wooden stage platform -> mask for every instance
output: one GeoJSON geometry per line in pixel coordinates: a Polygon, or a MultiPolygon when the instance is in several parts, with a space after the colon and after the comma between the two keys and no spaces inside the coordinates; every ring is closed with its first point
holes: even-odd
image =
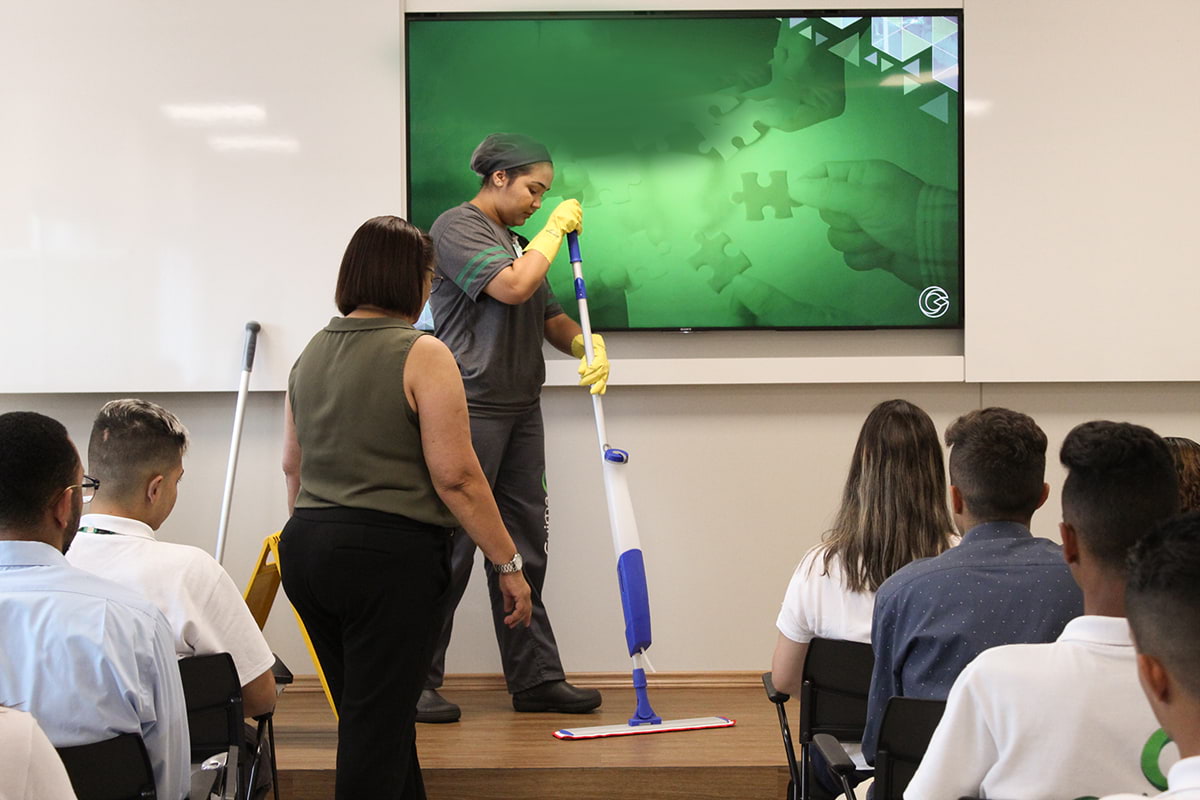
{"type": "MultiPolygon", "coordinates": [[[[613,797],[711,800],[722,798],[780,800],[786,794],[787,770],[775,712],[754,674],[724,674],[651,676],[650,698],[656,712],[665,719],[719,715],[737,720],[733,728],[643,735],[594,740],[562,741],[551,736],[554,730],[565,727],[624,723],[634,710],[633,691],[612,676],[569,676],[573,683],[600,688],[604,694],[603,707],[587,715],[515,713],[498,676],[450,676],[442,694],[462,707],[463,717],[459,723],[439,725],[418,724],[418,748],[429,800],[496,799],[551,800],[606,800],[613,797]]],[[[275,718],[281,799],[286,800],[322,800],[333,797],[336,733],[335,720],[315,681],[300,680],[281,696],[275,718]]]]}

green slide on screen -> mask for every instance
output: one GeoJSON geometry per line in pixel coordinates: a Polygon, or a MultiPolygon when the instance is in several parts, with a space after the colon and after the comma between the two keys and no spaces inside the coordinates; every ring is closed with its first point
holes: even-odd
{"type": "MultiPolygon", "coordinates": [[[[519,232],[532,238],[558,201],[575,196],[584,206],[583,246],[593,324],[599,329],[911,327],[957,327],[962,325],[961,143],[958,16],[794,17],[655,14],[549,18],[410,15],[407,33],[410,214],[425,230],[441,212],[474,196],[480,181],[467,167],[472,150],[489,132],[521,132],[545,142],[554,157],[555,181],[540,210],[519,232]]],[[[548,276],[567,313],[576,314],[565,247],[548,276]]]]}

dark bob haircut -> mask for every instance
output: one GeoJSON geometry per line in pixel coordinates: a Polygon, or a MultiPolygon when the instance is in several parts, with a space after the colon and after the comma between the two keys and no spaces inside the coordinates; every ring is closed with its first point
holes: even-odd
{"type": "Polygon", "coordinates": [[[335,294],[335,302],[342,315],[350,313],[360,306],[368,305],[413,318],[421,313],[426,276],[434,266],[434,247],[428,235],[407,221],[396,216],[380,216],[368,220],[359,227],[349,242],[340,267],[335,294]]]}

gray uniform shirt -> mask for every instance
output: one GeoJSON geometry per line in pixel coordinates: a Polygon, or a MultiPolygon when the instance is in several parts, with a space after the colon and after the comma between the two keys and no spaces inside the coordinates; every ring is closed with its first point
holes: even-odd
{"type": "Polygon", "coordinates": [[[429,230],[436,248],[437,268],[430,301],[437,336],[450,348],[458,362],[471,411],[508,411],[530,407],[537,402],[546,376],[542,349],[545,320],[564,313],[545,280],[531,298],[518,306],[502,303],[483,292],[488,283],[517,258],[520,239],[515,234],[491,220],[475,205],[464,203],[441,214],[429,230]]]}

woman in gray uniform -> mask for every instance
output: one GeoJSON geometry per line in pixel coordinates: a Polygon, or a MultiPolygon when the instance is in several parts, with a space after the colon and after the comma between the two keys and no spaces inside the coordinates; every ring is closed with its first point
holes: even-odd
{"type": "MultiPolygon", "coordinates": [[[[529,242],[508,228],[523,225],[537,210],[555,175],[549,152],[538,142],[517,134],[491,134],[477,147],[471,158],[471,169],[483,179],[475,198],[441,214],[430,230],[437,252],[437,270],[430,302],[438,337],[451,349],[458,363],[466,390],[473,444],[521,558],[514,564],[497,566],[499,571],[522,564],[533,591],[533,620],[529,629],[505,627],[496,570],[488,569],[488,585],[503,669],[516,711],[588,712],[601,704],[600,692],[567,684],[542,596],[549,533],[540,391],[546,375],[541,345],[545,340],[563,352],[583,357],[581,327],[563,312],[545,278],[567,232],[581,230],[582,210],[577,200],[565,200],[553,210],[544,228],[529,242]]],[[[451,722],[459,719],[459,707],[439,696],[454,610],[467,585],[476,547],[466,536],[455,536],[452,552],[451,605],[418,708],[418,722],[451,722]]],[[[603,338],[593,334],[595,357],[590,367],[581,359],[581,385],[590,385],[592,393],[603,393],[609,373],[603,338]]]]}

